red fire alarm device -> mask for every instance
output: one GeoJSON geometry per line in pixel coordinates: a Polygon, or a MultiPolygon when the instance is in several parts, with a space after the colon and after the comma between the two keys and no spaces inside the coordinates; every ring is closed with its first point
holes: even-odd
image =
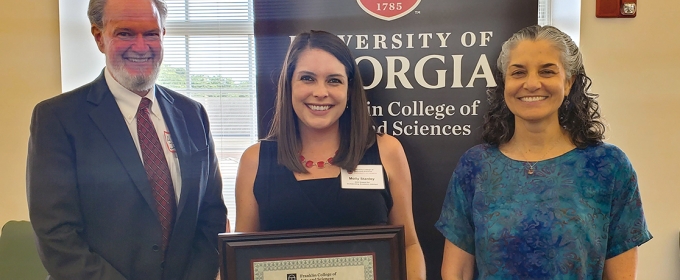
{"type": "Polygon", "coordinates": [[[637,0],[596,0],[596,16],[599,18],[632,18],[636,17],[637,9],[637,0]]]}

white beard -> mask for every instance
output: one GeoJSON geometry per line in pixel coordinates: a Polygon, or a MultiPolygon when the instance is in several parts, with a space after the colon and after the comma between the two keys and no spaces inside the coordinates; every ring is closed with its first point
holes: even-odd
{"type": "Polygon", "coordinates": [[[149,76],[139,75],[134,76],[129,74],[124,68],[123,66],[117,67],[111,67],[107,60],[107,67],[110,71],[115,80],[127,89],[133,92],[142,92],[150,90],[154,85],[160,70],[160,65],[155,66],[153,72],[149,76]]]}

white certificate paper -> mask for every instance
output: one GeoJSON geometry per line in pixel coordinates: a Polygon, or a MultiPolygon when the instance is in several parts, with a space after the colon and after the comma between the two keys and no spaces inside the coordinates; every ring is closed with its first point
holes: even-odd
{"type": "Polygon", "coordinates": [[[253,280],[375,280],[374,259],[374,254],[369,254],[365,255],[359,255],[332,257],[320,257],[279,260],[257,261],[252,261],[253,276],[253,280]]]}

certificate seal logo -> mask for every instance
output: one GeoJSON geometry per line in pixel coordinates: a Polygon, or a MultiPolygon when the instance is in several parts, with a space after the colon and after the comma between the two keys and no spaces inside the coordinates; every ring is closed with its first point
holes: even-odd
{"type": "Polygon", "coordinates": [[[285,280],[297,280],[297,274],[287,274],[287,279],[285,280]]]}
{"type": "Polygon", "coordinates": [[[402,17],[408,14],[416,8],[421,1],[422,0],[357,0],[357,2],[362,9],[367,13],[372,16],[386,21],[391,21],[402,17]]]}

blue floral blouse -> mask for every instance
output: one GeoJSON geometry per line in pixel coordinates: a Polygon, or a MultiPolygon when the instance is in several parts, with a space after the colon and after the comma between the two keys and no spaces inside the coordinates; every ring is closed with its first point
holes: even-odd
{"type": "Polygon", "coordinates": [[[602,279],[605,260],[618,255],[644,243],[652,238],[645,221],[635,172],[623,151],[611,144],[603,144],[572,150],[558,157],[535,163],[533,174],[529,174],[529,163],[511,159],[502,154],[496,146],[482,144],[469,149],[461,158],[450,182],[441,214],[436,226],[445,238],[463,250],[475,256],[477,279],[602,279]]]}

